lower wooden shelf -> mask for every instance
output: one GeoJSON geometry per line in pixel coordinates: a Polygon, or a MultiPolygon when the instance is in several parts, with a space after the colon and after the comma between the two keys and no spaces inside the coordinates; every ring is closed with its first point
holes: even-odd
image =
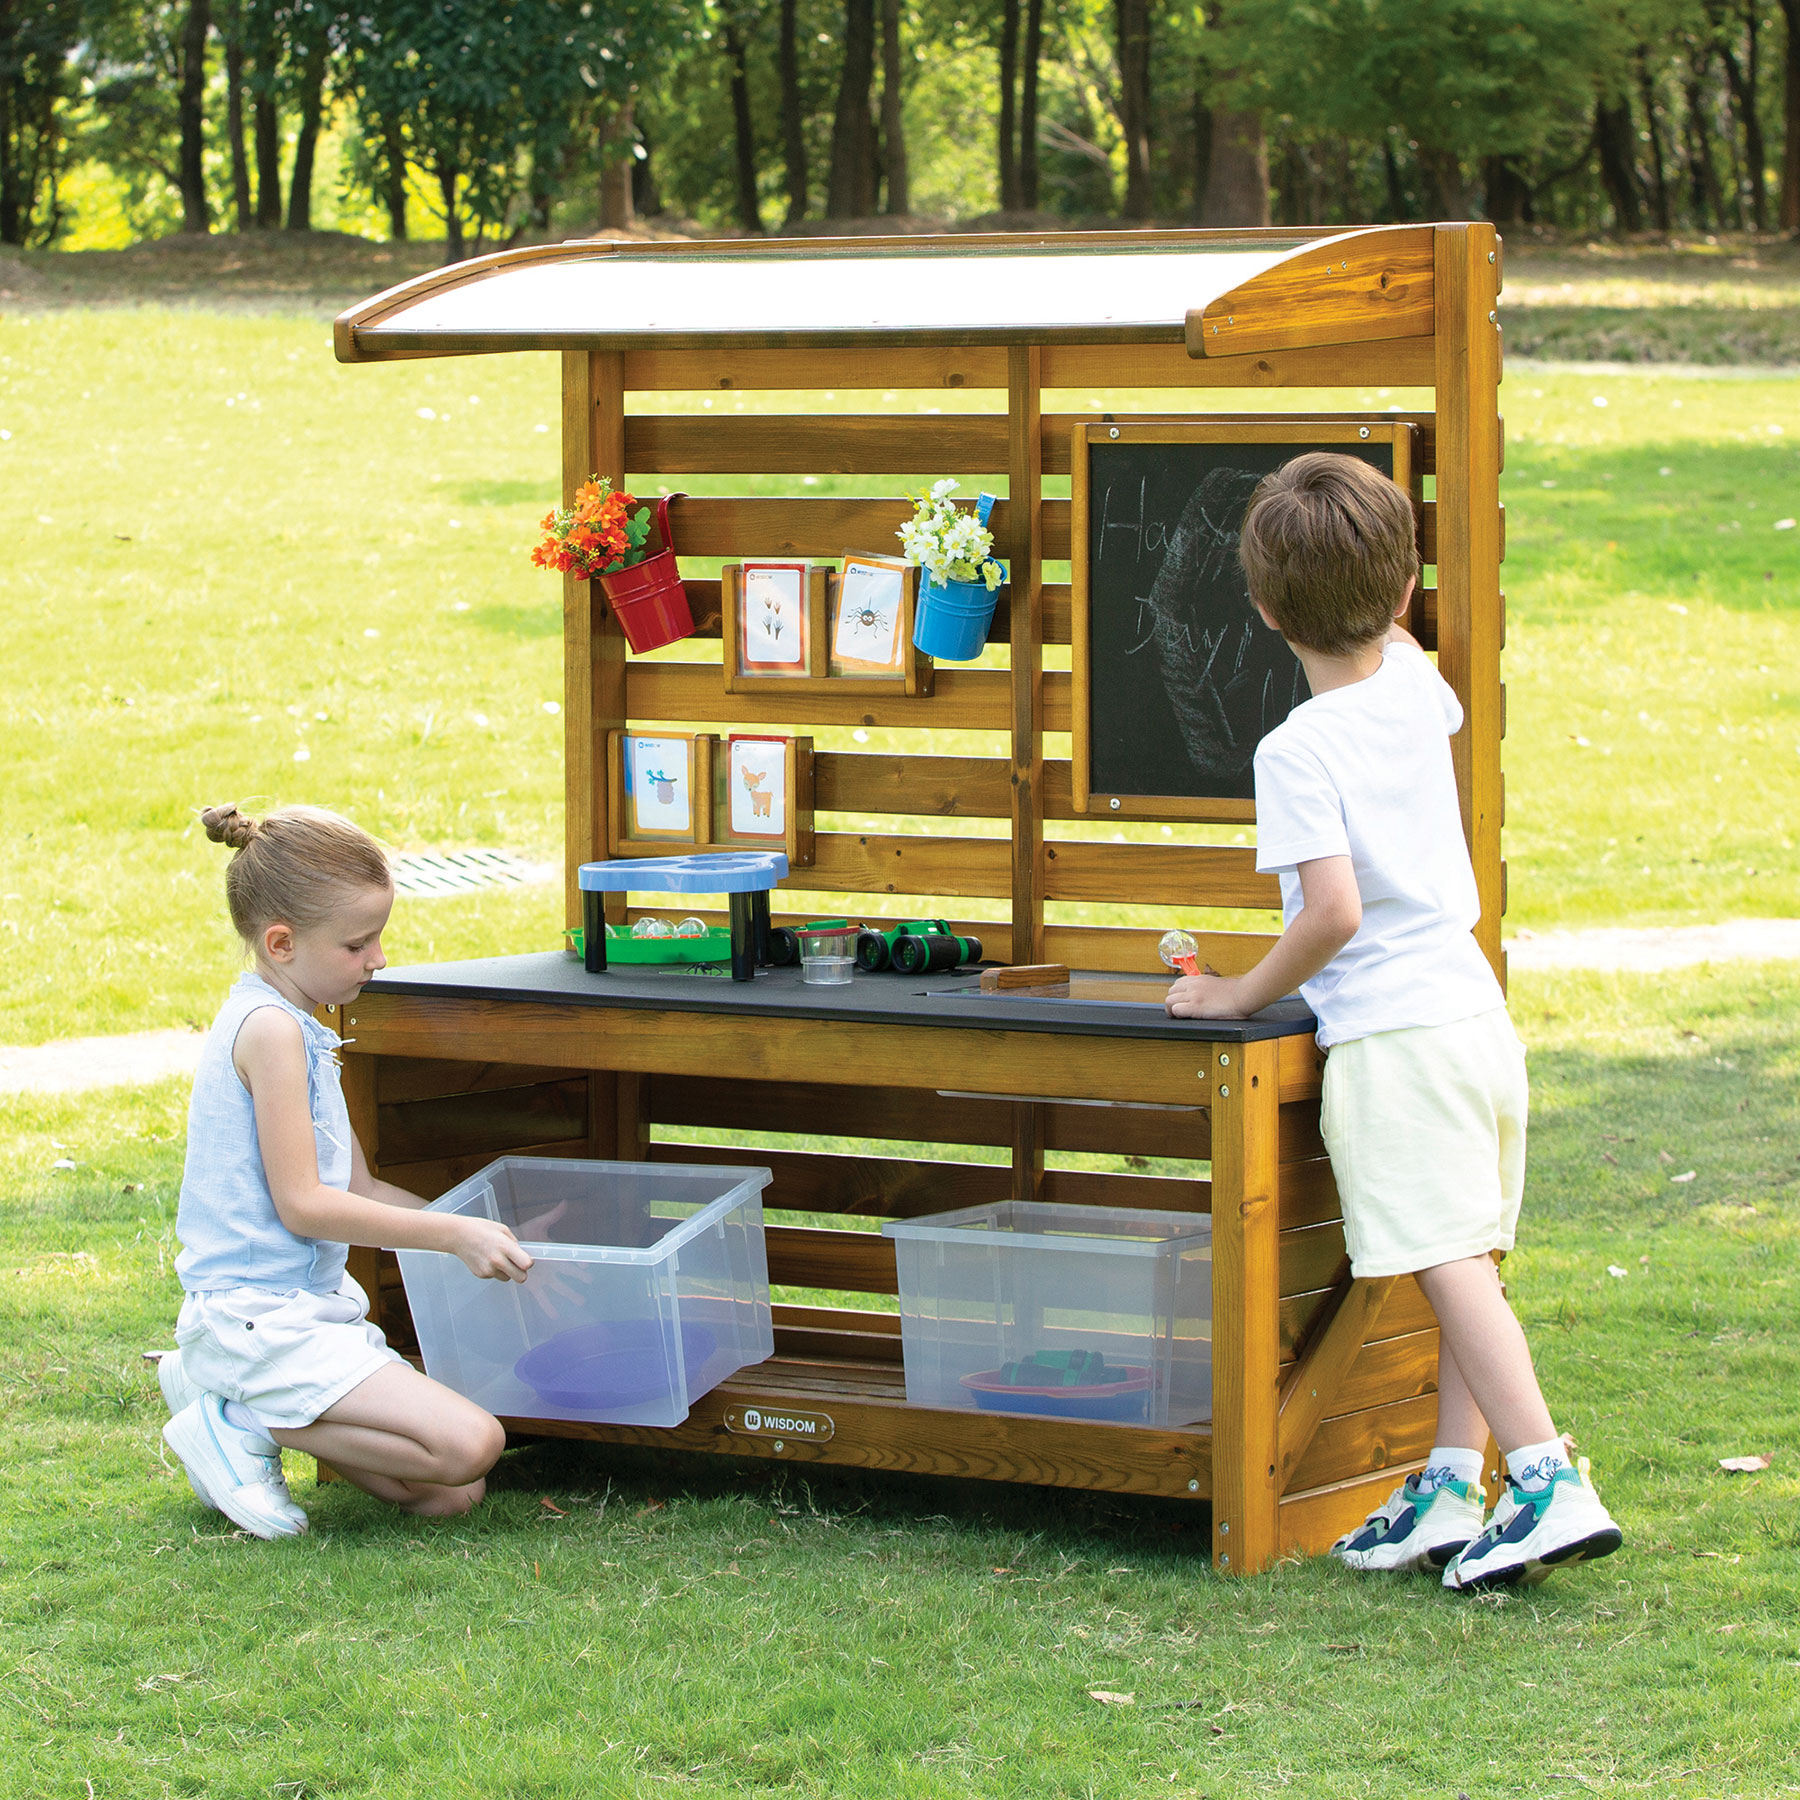
{"type": "Polygon", "coordinates": [[[775,1463],[824,1464],[1200,1500],[1211,1498],[1212,1442],[1208,1426],[1161,1428],[909,1406],[899,1365],[889,1358],[821,1360],[779,1355],[738,1374],[696,1402],[687,1420],[673,1429],[537,1419],[502,1419],[509,1432],[524,1436],[551,1436],[736,1455],[775,1463]]]}

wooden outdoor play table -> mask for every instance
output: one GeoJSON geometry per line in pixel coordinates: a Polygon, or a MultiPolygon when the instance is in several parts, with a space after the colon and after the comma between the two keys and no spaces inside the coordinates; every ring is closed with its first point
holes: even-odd
{"type": "MultiPolygon", "coordinates": [[[[641,841],[615,774],[628,735],[781,734],[795,798],[773,924],[844,915],[882,925],[941,915],[997,962],[1146,976],[1177,917],[1221,973],[1241,973],[1267,951],[1278,882],[1255,868],[1254,807],[1241,778],[1163,781],[1178,758],[1138,754],[1118,787],[1092,764],[1109,720],[1136,737],[1135,695],[1187,693],[1199,615],[1160,607],[1147,499],[1128,575],[1098,580],[1090,474],[1111,443],[1382,443],[1415,508],[1423,578],[1406,619],[1465,709],[1450,748],[1482,910],[1474,935],[1503,977],[1500,291],[1501,247],[1490,225],[1450,222],[1340,231],[1160,231],[673,244],[587,241],[520,248],[437,271],[350,309],[335,324],[344,363],[549,352],[561,359],[561,500],[598,473],[647,497],[663,493],[695,634],[639,656],[598,584],[563,576],[564,925],[583,922],[582,865],[722,845],[703,794],[692,845],[641,841]],[[749,559],[824,561],[892,549],[921,478],[936,472],[1003,496],[989,518],[1007,575],[979,663],[917,667],[883,681],[745,679],[730,567],[749,559]],[[1096,672],[1154,640],[1161,647],[1123,681],[1096,672]]],[[[501,1153],[767,1164],[771,1276],[780,1288],[846,1301],[776,1307],[776,1358],[710,1397],[673,1432],[565,1425],[572,1435],[1209,1500],[1216,1566],[1246,1573],[1290,1548],[1319,1551],[1424,1459],[1435,1416],[1436,1323],[1412,1279],[1352,1281],[1318,1120],[1320,1059],[1299,1017],[1257,1026],[1169,1024],[1154,1006],[921,998],[921,984],[883,976],[802,994],[790,975],[741,984],[610,971],[599,979],[553,954],[386,974],[348,1011],[346,1085],[363,1142],[385,1177],[433,1197],[501,1153]],[[1007,1199],[1214,1213],[1213,1424],[1176,1430],[915,1408],[905,1403],[896,1316],[852,1302],[895,1292],[894,1247],[875,1231],[822,1228],[817,1214],[865,1224],[1007,1199]],[[658,1141],[661,1127],[741,1134],[727,1147],[658,1141]],[[855,1141],[856,1155],[819,1151],[820,1136],[855,1141]]],[[[356,1264],[384,1328],[404,1348],[412,1333],[393,1260],[364,1252],[356,1264]]],[[[533,604],[522,543],[516,596],[419,628],[479,634],[533,604]]],[[[605,920],[627,928],[656,893],[608,893],[605,920]]],[[[1160,546],[1186,509],[1156,501],[1160,546]]]]}
{"type": "MultiPolygon", "coordinates": [[[[774,1167],[772,1206],[856,1214],[876,1195],[882,1210],[917,1214],[1008,1196],[1013,1171],[991,1163],[919,1162],[910,1192],[867,1158],[619,1139],[615,1104],[623,1082],[640,1119],[745,1128],[807,1114],[819,1135],[1009,1142],[1015,1108],[1028,1102],[1048,1148],[1148,1147],[1160,1156],[1211,1159],[1212,1183],[1144,1178],[1145,1205],[1212,1209],[1214,1415],[1211,1424],[1165,1429],[908,1406],[896,1314],[837,1306],[777,1305],[775,1357],[708,1394],[676,1429],[514,1420],[519,1432],[1209,1500],[1219,1567],[1260,1564],[1284,1547],[1313,1548],[1363,1513],[1398,1459],[1422,1446],[1429,1407],[1370,1435],[1367,1401],[1392,1399],[1402,1364],[1410,1395],[1428,1389],[1436,1340],[1415,1293],[1397,1299],[1383,1283],[1374,1307],[1338,1304],[1352,1291],[1315,1133],[1320,1063],[1309,1014],[1294,1000],[1246,1022],[1168,1020],[1146,982],[1147,1002],[978,993],[976,976],[861,976],[841,989],[803,985],[796,970],[766,970],[747,986],[713,975],[621,969],[589,976],[573,958],[548,953],[386,972],[344,1014],[346,1088],[370,1160],[388,1176],[437,1189],[509,1147],[774,1167]],[[460,1140],[482,1148],[421,1166],[410,1159],[426,1140],[440,1153],[460,1140]],[[896,1086],[898,1071],[927,1071],[930,1088],[896,1086]],[[1350,1387],[1342,1377],[1358,1351],[1369,1364],[1350,1387]]],[[[879,1233],[771,1225],[767,1243],[773,1284],[893,1294],[895,1250],[879,1233]]],[[[413,1335],[393,1257],[362,1251],[360,1274],[390,1339],[406,1346],[413,1335]]],[[[1090,1176],[1048,1170],[1044,1197],[1079,1201],[1090,1176]]]]}

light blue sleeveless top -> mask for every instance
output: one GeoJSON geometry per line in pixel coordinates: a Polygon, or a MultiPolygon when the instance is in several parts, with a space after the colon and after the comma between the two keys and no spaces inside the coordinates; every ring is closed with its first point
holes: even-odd
{"type": "Polygon", "coordinates": [[[190,1099],[186,1155],[176,1228],[183,1248],[174,1265],[185,1292],[198,1293],[248,1286],[281,1292],[303,1289],[327,1295],[339,1287],[346,1267],[346,1244],[297,1237],[279,1219],[263,1168],[252,1098],[235,1069],[232,1056],[239,1031],[253,1011],[273,1005],[299,1021],[307,1053],[309,1097],[321,1185],[347,1190],[351,1173],[351,1129],[337,1059],[340,1036],[288,1001],[256,973],[244,973],[234,984],[202,1047],[190,1099]]]}

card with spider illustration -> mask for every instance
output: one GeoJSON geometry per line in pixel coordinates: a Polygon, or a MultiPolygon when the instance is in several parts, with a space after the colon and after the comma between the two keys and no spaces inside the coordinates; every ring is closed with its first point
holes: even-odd
{"type": "Polygon", "coordinates": [[[890,692],[899,684],[908,695],[931,692],[930,663],[911,645],[919,569],[900,557],[848,551],[830,589],[828,670],[836,692],[890,692]]]}

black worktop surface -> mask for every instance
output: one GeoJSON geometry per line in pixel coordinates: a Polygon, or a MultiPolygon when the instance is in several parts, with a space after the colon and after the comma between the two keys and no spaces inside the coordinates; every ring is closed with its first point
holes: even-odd
{"type": "Polygon", "coordinates": [[[1014,993],[981,995],[976,972],[918,977],[857,972],[849,986],[805,985],[798,968],[760,970],[752,983],[734,983],[726,973],[620,966],[589,976],[580,961],[559,951],[385,970],[366,986],[365,994],[491,1000],[888,1024],[1033,1031],[1101,1037],[1185,1038],[1204,1042],[1239,1042],[1312,1034],[1316,1023],[1301,999],[1291,996],[1247,1020],[1174,1020],[1152,1005],[1014,993]]]}

